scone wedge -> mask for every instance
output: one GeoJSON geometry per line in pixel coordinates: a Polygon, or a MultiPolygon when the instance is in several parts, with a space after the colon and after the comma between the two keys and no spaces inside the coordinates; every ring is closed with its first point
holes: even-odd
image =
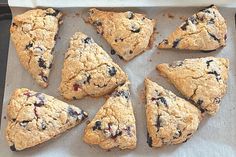
{"type": "Polygon", "coordinates": [[[226,45],[227,31],[227,27],[226,22],[222,15],[220,13],[216,6],[212,5],[211,5],[188,18],[186,21],[165,39],[159,44],[158,48],[162,49],[173,48],[191,50],[199,50],[207,52],[213,51],[217,49],[226,45]]]}
{"type": "Polygon", "coordinates": [[[15,46],[20,62],[23,66],[32,76],[39,85],[44,88],[48,86],[48,79],[50,71],[52,66],[53,56],[52,52],[54,48],[56,36],[58,32],[59,25],[62,21],[61,22],[62,13],[49,7],[49,9],[42,10],[44,9],[38,9],[30,10],[22,14],[18,15],[13,18],[13,22],[11,26],[10,32],[11,34],[11,38],[15,46]]]}
{"type": "Polygon", "coordinates": [[[24,88],[14,90],[7,108],[8,122],[6,130],[6,138],[12,151],[18,151],[38,145],[51,139],[68,130],[69,129],[74,127],[83,121],[88,116],[87,113],[77,107],[70,105],[59,100],[51,96],[24,88]]]}
{"type": "Polygon", "coordinates": [[[112,92],[115,88],[121,84],[125,83],[127,79],[127,75],[123,71],[101,47],[96,44],[92,38],[80,32],[76,32],[71,39],[69,48],[65,55],[64,66],[62,70],[62,78],[60,86],[60,92],[65,98],[70,100],[75,99],[80,99],[86,96],[98,97],[112,92]]]}
{"type": "Polygon", "coordinates": [[[108,99],[105,103],[96,114],[95,116],[85,129],[83,138],[86,143],[99,145],[102,148],[108,150],[112,148],[117,147],[121,149],[134,149],[136,146],[136,128],[135,119],[132,106],[131,100],[130,99],[129,84],[128,82],[123,85],[118,87],[108,99]]]}
{"type": "Polygon", "coordinates": [[[148,18],[143,14],[135,13],[130,11],[124,12],[120,12],[102,11],[94,8],[89,10],[89,22],[97,27],[97,33],[101,34],[114,50],[120,58],[122,58],[127,61],[131,60],[136,56],[148,49],[152,40],[152,36],[153,34],[156,21],[148,18]]]}
{"type": "Polygon", "coordinates": [[[221,100],[225,94],[227,89],[227,85],[229,65],[229,60],[225,58],[205,57],[206,58],[186,59],[183,61],[179,61],[169,64],[163,63],[165,64],[158,64],[157,68],[163,76],[167,78],[187,99],[192,100],[199,109],[203,112],[213,115],[219,110],[221,100]]]}
{"type": "Polygon", "coordinates": [[[199,109],[198,109],[193,105],[189,102],[177,96],[176,95],[160,86],[156,83],[148,79],[145,80],[146,96],[146,107],[147,129],[148,132],[147,137],[147,142],[150,147],[161,147],[165,145],[169,145],[183,143],[187,141],[193,134],[197,130],[202,117],[201,118],[201,113],[199,109]]]}

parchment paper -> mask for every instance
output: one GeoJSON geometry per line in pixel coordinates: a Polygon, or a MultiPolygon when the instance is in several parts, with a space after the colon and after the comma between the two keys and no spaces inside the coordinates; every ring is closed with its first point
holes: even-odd
{"type": "MultiPolygon", "coordinates": [[[[63,63],[64,54],[67,50],[70,37],[77,31],[81,31],[90,36],[110,54],[110,47],[101,36],[97,34],[93,26],[85,23],[83,19],[86,16],[88,8],[62,8],[61,10],[65,13],[64,22],[60,29],[59,36],[55,49],[55,54],[53,67],[49,79],[49,87],[45,89],[40,88],[20,64],[14,48],[12,42],[10,43],[7,72],[3,112],[0,141],[0,157],[13,157],[17,156],[21,157],[34,156],[40,157],[43,156],[79,156],[83,157],[92,156],[102,157],[115,156],[123,156],[127,157],[136,156],[157,156],[164,157],[168,156],[175,157],[196,157],[200,156],[215,157],[236,157],[236,115],[235,105],[236,99],[235,93],[236,87],[236,33],[234,23],[234,16],[236,9],[223,7],[219,9],[227,21],[228,27],[228,38],[226,47],[215,52],[208,53],[171,50],[159,50],[154,47],[150,50],[140,55],[128,63],[121,60],[116,55],[111,55],[115,62],[119,64],[128,74],[131,81],[131,96],[135,113],[137,128],[137,133],[138,141],[136,150],[126,151],[122,151],[115,149],[108,152],[101,149],[97,146],[89,146],[82,141],[83,130],[86,124],[85,122],[57,138],[40,145],[21,152],[12,152],[9,148],[4,135],[7,120],[3,117],[6,116],[6,106],[13,90],[20,87],[26,87],[36,91],[43,92],[56,97],[61,100],[65,101],[60,95],[57,90],[61,79],[61,71],[63,63]],[[230,68],[227,94],[222,101],[220,111],[213,117],[207,117],[202,121],[198,130],[190,140],[186,143],[173,146],[168,146],[157,149],[149,148],[146,142],[146,128],[145,105],[142,99],[141,99],[144,87],[143,83],[145,76],[149,78],[182,97],[172,85],[165,79],[159,75],[155,68],[157,64],[165,62],[171,62],[177,60],[182,60],[188,58],[204,57],[207,56],[215,56],[226,57],[230,59],[230,68]]],[[[179,8],[171,7],[150,7],[142,8],[138,8],[115,8],[119,11],[130,10],[137,12],[146,13],[148,17],[157,19],[157,29],[158,33],[155,43],[159,42],[177,27],[182,21],[179,17],[188,17],[201,8],[189,7],[179,8]],[[168,13],[174,16],[174,18],[169,18],[168,13]]],[[[95,99],[87,97],[81,100],[69,102],[85,110],[90,114],[88,119],[92,119],[95,114],[104,102],[104,98],[95,99]]],[[[27,9],[21,8],[13,8],[12,10],[14,15],[24,12],[27,9]]],[[[106,8],[108,11],[113,9],[106,8]]]]}

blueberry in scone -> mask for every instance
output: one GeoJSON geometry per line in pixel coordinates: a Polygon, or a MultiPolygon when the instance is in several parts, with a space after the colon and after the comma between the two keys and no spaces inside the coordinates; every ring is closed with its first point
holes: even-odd
{"type": "Polygon", "coordinates": [[[219,107],[221,100],[226,93],[228,76],[229,64],[229,60],[224,58],[206,57],[205,58],[187,59],[183,61],[179,61],[168,64],[160,64],[156,67],[164,77],[167,77],[172,84],[188,99],[192,100],[198,108],[200,108],[202,112],[206,112],[212,115],[216,113],[219,109],[219,107]]]}
{"type": "Polygon", "coordinates": [[[49,140],[66,131],[74,127],[83,121],[88,115],[87,113],[77,107],[70,105],[44,93],[35,92],[26,88],[16,89],[12,95],[9,103],[7,107],[8,124],[6,130],[6,137],[10,147],[11,151],[18,151],[35,146],[49,140]]]}
{"type": "Polygon", "coordinates": [[[38,9],[30,10],[22,14],[18,15],[13,18],[13,22],[10,30],[11,34],[11,38],[15,46],[20,62],[24,67],[32,76],[38,84],[44,88],[48,86],[48,79],[51,67],[52,67],[53,55],[52,53],[55,43],[56,36],[58,32],[58,27],[61,22],[62,13],[49,7],[49,9],[42,10],[44,9],[38,9]]]}
{"type": "Polygon", "coordinates": [[[149,43],[151,42],[156,20],[148,19],[144,14],[134,13],[130,11],[124,12],[117,12],[101,11],[94,8],[89,10],[89,19],[90,23],[97,27],[97,32],[103,36],[120,58],[122,58],[127,61],[132,59],[136,56],[145,51],[150,46],[149,43]]]}
{"type": "Polygon", "coordinates": [[[202,118],[200,110],[193,105],[189,102],[177,96],[176,95],[160,86],[156,83],[148,79],[145,80],[146,96],[146,107],[147,129],[148,132],[147,137],[147,142],[150,147],[161,147],[165,145],[169,145],[182,143],[186,142],[190,138],[191,138],[193,134],[198,128],[200,122],[202,118]]]}
{"type": "Polygon", "coordinates": [[[227,27],[225,19],[222,16],[215,5],[211,5],[188,18],[184,23],[173,32],[165,39],[158,45],[158,48],[164,49],[169,48],[185,49],[190,50],[200,50],[206,52],[210,52],[215,50],[226,45],[227,31],[227,27]]]}
{"type": "Polygon", "coordinates": [[[98,111],[95,116],[85,129],[83,138],[86,143],[99,145],[102,148],[107,150],[112,148],[117,147],[121,149],[134,149],[136,146],[136,130],[135,119],[132,106],[131,100],[130,99],[129,84],[128,82],[123,85],[119,86],[112,94],[105,103],[98,111]]]}
{"type": "Polygon", "coordinates": [[[118,86],[123,83],[127,80],[127,76],[118,65],[113,62],[111,58],[101,47],[96,44],[92,38],[80,32],[76,32],[71,39],[69,48],[65,56],[64,66],[62,72],[62,80],[60,86],[60,91],[63,96],[67,99],[71,100],[72,99],[80,99],[88,95],[94,97],[98,97],[107,94],[111,92],[118,86]]]}

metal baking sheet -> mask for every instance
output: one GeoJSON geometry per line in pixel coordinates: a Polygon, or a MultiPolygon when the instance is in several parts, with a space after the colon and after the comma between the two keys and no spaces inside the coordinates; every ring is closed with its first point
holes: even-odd
{"type": "MultiPolygon", "coordinates": [[[[196,157],[200,156],[217,157],[227,156],[228,157],[236,157],[236,112],[235,105],[236,99],[235,95],[236,87],[236,34],[234,22],[235,8],[220,7],[220,11],[227,21],[228,29],[228,35],[227,46],[214,52],[209,53],[171,50],[159,50],[155,47],[145,52],[129,62],[125,62],[118,57],[110,54],[111,48],[101,36],[97,34],[95,28],[89,24],[85,23],[84,18],[86,18],[88,8],[83,7],[77,8],[59,8],[65,13],[64,22],[60,29],[55,51],[54,63],[49,80],[49,87],[45,89],[40,88],[23,68],[20,64],[14,48],[12,42],[10,42],[4,101],[0,141],[0,156],[17,157],[34,156],[38,157],[45,156],[95,156],[99,157],[114,156],[123,156],[127,157],[136,156],[184,157],[187,156],[196,157]],[[137,148],[134,150],[121,151],[117,149],[113,149],[108,152],[101,149],[97,146],[89,146],[82,141],[83,130],[86,124],[85,122],[57,138],[35,147],[19,152],[12,152],[9,148],[4,133],[7,120],[5,119],[6,113],[6,106],[13,90],[20,87],[26,87],[33,90],[46,93],[64,101],[57,90],[61,79],[61,71],[63,63],[64,54],[67,50],[70,37],[77,31],[81,31],[90,36],[111,55],[115,62],[119,64],[128,74],[131,82],[131,97],[135,113],[137,128],[137,135],[138,139],[137,148]],[[148,77],[178,95],[182,97],[172,85],[155,70],[156,65],[160,63],[186,59],[187,58],[205,57],[208,56],[227,57],[230,61],[230,68],[227,95],[222,100],[220,111],[213,117],[207,117],[202,121],[198,130],[190,140],[186,143],[173,146],[168,146],[157,149],[149,148],[146,142],[146,128],[145,105],[143,100],[144,78],[148,77]]],[[[158,6],[154,7],[108,8],[101,8],[107,10],[125,11],[130,10],[135,12],[144,13],[151,18],[157,19],[157,34],[155,43],[159,42],[177,27],[187,17],[198,11],[201,7],[163,7],[158,6]]],[[[95,114],[103,104],[105,100],[104,98],[93,98],[87,97],[81,100],[69,102],[83,109],[89,113],[89,119],[92,119],[95,114]]],[[[27,10],[26,8],[12,7],[13,16],[19,14],[27,10]]]]}

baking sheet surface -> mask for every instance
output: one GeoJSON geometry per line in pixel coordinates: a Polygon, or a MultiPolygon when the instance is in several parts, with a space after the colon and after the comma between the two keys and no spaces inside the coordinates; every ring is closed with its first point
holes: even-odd
{"type": "MultiPolygon", "coordinates": [[[[65,13],[64,22],[60,29],[55,51],[54,63],[49,80],[49,87],[45,89],[40,88],[20,64],[14,48],[12,42],[10,43],[6,83],[0,141],[0,156],[17,157],[36,156],[36,157],[45,156],[95,156],[99,157],[114,156],[123,156],[127,157],[136,156],[157,156],[164,157],[168,156],[175,157],[196,157],[200,156],[217,157],[236,157],[236,113],[235,106],[236,98],[235,94],[236,88],[236,33],[234,23],[234,16],[236,9],[230,8],[219,8],[228,23],[228,39],[226,47],[215,52],[208,53],[171,50],[159,50],[154,47],[127,63],[115,56],[110,54],[110,47],[101,36],[97,34],[93,26],[87,23],[82,19],[86,18],[88,8],[65,8],[61,10],[65,13]],[[135,113],[137,128],[137,135],[138,139],[137,148],[131,151],[122,151],[115,149],[108,152],[104,151],[96,146],[90,146],[82,142],[83,130],[86,124],[85,122],[57,138],[43,144],[27,150],[19,152],[11,152],[5,139],[4,132],[7,120],[5,119],[6,113],[6,106],[13,90],[20,87],[25,87],[54,96],[61,100],[65,101],[60,95],[57,89],[61,79],[61,71],[63,63],[64,54],[67,50],[70,38],[76,31],[80,31],[90,36],[111,55],[115,62],[119,64],[128,74],[131,82],[131,96],[135,113]],[[220,111],[213,117],[208,117],[202,121],[198,130],[192,138],[185,143],[173,146],[168,146],[157,149],[151,149],[146,143],[146,130],[145,105],[142,99],[144,87],[143,82],[145,77],[149,77],[154,81],[178,95],[180,95],[175,88],[162,77],[158,73],[155,69],[155,66],[160,63],[186,59],[187,58],[205,57],[210,56],[227,57],[230,61],[230,69],[227,95],[222,100],[220,111]]],[[[146,13],[148,17],[157,19],[157,35],[155,43],[159,42],[171,32],[187,17],[191,15],[201,8],[193,7],[185,8],[148,7],[144,8],[128,8],[124,9],[116,8],[115,10],[120,11],[131,10],[135,12],[146,13]]],[[[87,97],[81,100],[69,102],[83,109],[89,113],[89,119],[92,119],[95,114],[104,102],[104,98],[95,99],[87,97]]],[[[25,12],[25,8],[13,8],[12,10],[14,15],[25,12]]],[[[107,7],[106,10],[112,10],[107,7]]]]}

